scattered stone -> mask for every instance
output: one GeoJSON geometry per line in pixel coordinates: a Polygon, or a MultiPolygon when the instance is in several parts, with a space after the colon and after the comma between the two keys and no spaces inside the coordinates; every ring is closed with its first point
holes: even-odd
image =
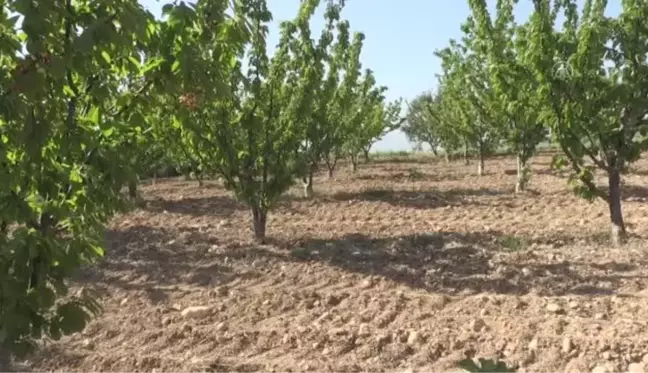
{"type": "Polygon", "coordinates": [[[349,331],[343,328],[334,328],[329,331],[329,335],[334,336],[340,336],[347,335],[349,331]]]}
{"type": "Polygon", "coordinates": [[[579,303],[575,301],[571,301],[568,306],[570,307],[568,308],[575,309],[579,307],[579,303]]]}
{"type": "Polygon", "coordinates": [[[532,275],[532,271],[528,268],[524,267],[521,271],[523,276],[528,277],[532,275]]]}
{"type": "Polygon", "coordinates": [[[528,345],[528,349],[532,351],[538,350],[539,342],[537,338],[533,338],[529,343],[528,345]]]}
{"type": "Polygon", "coordinates": [[[331,354],[330,353],[330,349],[328,348],[326,348],[322,350],[322,354],[325,355],[331,354]]]}
{"type": "Polygon", "coordinates": [[[392,341],[392,337],[391,334],[387,333],[384,333],[377,336],[377,341],[379,345],[384,345],[389,343],[392,341]]]}
{"type": "Polygon", "coordinates": [[[479,332],[486,328],[486,326],[485,322],[481,319],[475,319],[470,322],[470,329],[475,332],[479,332]]]}
{"type": "Polygon", "coordinates": [[[595,319],[597,320],[601,320],[605,318],[605,314],[601,313],[596,313],[594,316],[595,319]]]}
{"type": "Polygon", "coordinates": [[[225,322],[221,322],[215,327],[216,331],[226,331],[228,330],[228,326],[225,322]]]}
{"type": "Polygon", "coordinates": [[[358,329],[358,336],[363,337],[369,336],[371,334],[369,325],[366,323],[361,323],[358,329]]]}
{"type": "Polygon", "coordinates": [[[614,367],[609,364],[610,363],[606,363],[604,364],[600,364],[594,367],[596,368],[592,369],[592,373],[614,373],[615,371],[614,367]]]}
{"type": "Polygon", "coordinates": [[[268,299],[267,299],[263,301],[262,304],[262,305],[266,306],[264,305],[268,305],[270,304],[270,300],[268,299]]]}
{"type": "Polygon", "coordinates": [[[374,284],[372,279],[370,278],[363,280],[360,285],[362,289],[367,289],[371,288],[374,284]]]}
{"type": "Polygon", "coordinates": [[[570,360],[568,364],[565,367],[564,371],[567,373],[578,373],[587,372],[589,369],[588,365],[581,359],[579,358],[575,358],[571,360],[570,360]]]}
{"type": "Polygon", "coordinates": [[[126,305],[129,300],[129,299],[130,298],[126,297],[120,302],[120,306],[122,306],[126,305]]]}
{"type": "Polygon", "coordinates": [[[572,350],[574,346],[572,340],[568,337],[566,337],[563,339],[562,348],[563,353],[568,354],[572,350]]]}
{"type": "Polygon", "coordinates": [[[83,343],[83,347],[90,350],[94,349],[94,343],[89,339],[84,339],[83,343]]]}
{"type": "Polygon", "coordinates": [[[161,322],[163,326],[167,326],[171,324],[171,319],[168,317],[164,317],[161,322]]]}
{"type": "Polygon", "coordinates": [[[415,331],[411,331],[408,336],[407,340],[407,344],[410,345],[416,345],[422,342],[422,339],[419,333],[415,331]]]}
{"type": "Polygon", "coordinates": [[[553,313],[559,314],[564,312],[563,308],[559,305],[555,303],[550,303],[546,306],[546,310],[553,313]]]}
{"type": "Polygon", "coordinates": [[[645,354],[642,358],[642,362],[647,365],[648,365],[648,354],[645,354]]]}
{"type": "Polygon", "coordinates": [[[628,365],[627,372],[630,373],[645,373],[645,365],[642,363],[632,363],[628,365]]]}
{"type": "Polygon", "coordinates": [[[438,309],[442,309],[443,308],[449,303],[450,303],[450,298],[447,296],[442,294],[440,295],[436,295],[432,297],[431,298],[431,304],[434,308],[438,309]]]}
{"type": "Polygon", "coordinates": [[[213,308],[206,306],[194,306],[186,308],[181,312],[181,316],[187,318],[194,319],[198,319],[203,318],[209,316],[212,312],[213,308]]]}

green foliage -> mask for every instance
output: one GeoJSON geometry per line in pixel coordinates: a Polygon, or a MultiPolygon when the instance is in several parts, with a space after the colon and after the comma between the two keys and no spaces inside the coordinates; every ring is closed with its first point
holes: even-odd
{"type": "Polygon", "coordinates": [[[483,372],[515,372],[515,369],[508,367],[505,362],[495,361],[491,359],[478,358],[478,364],[472,359],[465,359],[458,362],[457,366],[468,371],[472,373],[483,372]]]}
{"type": "Polygon", "coordinates": [[[438,96],[433,96],[432,93],[426,92],[414,98],[408,105],[408,110],[407,119],[400,128],[406,135],[410,142],[414,142],[420,144],[428,144],[435,155],[438,153],[438,148],[441,142],[440,127],[444,124],[443,121],[438,121],[438,117],[435,111],[438,104],[438,96]]]}
{"type": "Polygon", "coordinates": [[[592,0],[586,2],[579,16],[575,1],[535,0],[533,12],[526,27],[529,35],[528,57],[538,84],[537,99],[540,104],[542,120],[549,124],[573,171],[570,181],[576,192],[588,199],[600,197],[610,205],[614,242],[621,242],[625,237],[625,228],[621,211],[620,192],[620,173],[626,169],[628,163],[635,161],[647,144],[640,136],[648,130],[648,88],[641,77],[648,71],[648,63],[645,57],[648,50],[648,35],[645,20],[648,13],[645,1],[624,1],[619,17],[605,16],[606,1],[592,0]],[[607,191],[594,183],[593,169],[586,165],[586,159],[609,176],[607,191]],[[557,17],[561,12],[565,19],[560,32],[554,32],[557,17]]]}
{"type": "Polygon", "coordinates": [[[525,52],[529,45],[527,28],[516,26],[513,15],[514,0],[497,1],[496,15],[494,21],[489,17],[485,0],[471,0],[472,18],[475,22],[473,37],[478,53],[488,63],[487,82],[494,88],[496,103],[495,109],[498,110],[504,124],[502,131],[507,143],[518,157],[518,180],[516,186],[517,191],[523,191],[530,175],[527,162],[535,152],[538,144],[546,138],[547,132],[539,117],[540,107],[535,97],[539,84],[532,78],[525,52]]]}
{"type": "Polygon", "coordinates": [[[357,154],[363,152],[367,157],[372,145],[387,133],[396,129],[404,122],[406,118],[400,118],[402,101],[400,99],[393,102],[386,102],[386,96],[387,86],[377,86],[373,71],[366,69],[358,86],[358,91],[356,95],[342,96],[341,101],[347,103],[348,111],[347,132],[343,147],[355,166],[357,154]]]}
{"type": "Polygon", "coordinates": [[[134,145],[123,140],[143,133],[148,93],[159,75],[161,60],[150,55],[147,48],[158,46],[158,23],[134,0],[111,2],[85,0],[48,2],[21,0],[4,1],[0,16],[0,155],[0,307],[0,347],[18,354],[26,352],[34,340],[45,336],[56,339],[82,329],[89,318],[101,310],[91,291],[68,295],[66,281],[81,266],[93,263],[103,255],[103,230],[108,219],[125,205],[121,188],[135,177],[130,150],[134,145]]]}
{"type": "Polygon", "coordinates": [[[449,122],[454,130],[454,137],[460,138],[466,148],[471,148],[476,151],[480,161],[478,172],[482,173],[483,161],[485,156],[494,152],[497,148],[501,139],[501,114],[497,109],[496,93],[487,78],[487,72],[485,62],[479,55],[477,46],[473,43],[471,38],[473,26],[470,19],[461,29],[469,36],[464,38],[462,43],[452,40],[449,46],[435,53],[441,58],[443,72],[439,80],[443,119],[449,122]]]}

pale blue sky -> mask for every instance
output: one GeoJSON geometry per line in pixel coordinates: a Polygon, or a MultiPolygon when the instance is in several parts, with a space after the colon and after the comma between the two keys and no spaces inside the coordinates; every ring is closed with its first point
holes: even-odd
{"type": "MultiPolygon", "coordinates": [[[[363,66],[374,70],[378,83],[389,87],[388,98],[392,100],[401,97],[406,100],[412,99],[422,91],[434,88],[436,84],[435,75],[440,72],[440,62],[434,55],[435,50],[447,46],[449,38],[461,38],[460,25],[469,14],[468,0],[348,0],[342,16],[349,21],[353,30],[365,32],[366,37],[361,59],[363,66]]],[[[268,0],[269,7],[273,14],[274,19],[269,38],[269,45],[274,46],[278,41],[278,25],[280,21],[294,18],[301,0],[268,0]]],[[[392,132],[373,146],[372,150],[409,150],[411,146],[402,132],[392,132]]],[[[516,10],[516,19],[526,19],[532,7],[532,0],[520,0],[516,10]]],[[[159,17],[161,6],[168,1],[152,0],[139,0],[159,17]]],[[[318,36],[323,24],[322,5],[312,24],[314,37],[318,36]]],[[[617,14],[621,6],[621,0],[609,0],[608,5],[608,13],[617,14]]],[[[496,0],[488,0],[492,9],[496,0]]]]}

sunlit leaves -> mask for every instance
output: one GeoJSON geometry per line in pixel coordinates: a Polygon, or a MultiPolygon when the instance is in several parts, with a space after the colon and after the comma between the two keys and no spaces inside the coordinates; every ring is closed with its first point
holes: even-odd
{"type": "Polygon", "coordinates": [[[2,229],[0,233],[0,346],[20,354],[30,345],[29,339],[45,335],[55,338],[82,329],[89,317],[101,310],[92,296],[67,294],[66,280],[82,265],[93,263],[103,255],[102,241],[104,226],[111,216],[125,206],[120,188],[134,176],[133,145],[127,142],[146,121],[149,88],[160,76],[164,58],[159,56],[162,43],[158,36],[158,22],[136,1],[66,1],[46,2],[26,0],[12,0],[4,3],[0,19],[0,133],[2,140],[0,151],[0,192],[2,229]],[[9,11],[19,15],[23,22],[17,32],[16,17],[7,17],[9,11]]]}

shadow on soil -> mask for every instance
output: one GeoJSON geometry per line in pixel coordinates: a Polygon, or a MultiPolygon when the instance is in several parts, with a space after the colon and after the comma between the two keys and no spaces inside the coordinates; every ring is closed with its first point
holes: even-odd
{"type": "Polygon", "coordinates": [[[421,209],[441,207],[450,205],[471,204],[479,204],[480,202],[472,199],[469,197],[509,195],[509,192],[489,189],[456,189],[445,191],[434,190],[426,191],[393,190],[385,189],[368,189],[360,192],[339,192],[333,195],[329,198],[335,201],[349,201],[353,200],[385,202],[397,206],[402,206],[421,209]]]}
{"type": "Polygon", "coordinates": [[[300,261],[320,261],[354,273],[383,276],[388,279],[427,291],[451,294],[468,294],[484,292],[521,295],[533,292],[541,296],[580,295],[612,295],[625,285],[645,277],[619,273],[635,271],[642,264],[612,263],[608,265],[598,265],[584,262],[548,260],[544,254],[540,257],[534,251],[526,250],[528,244],[544,244],[521,238],[508,236],[497,233],[488,234],[472,233],[443,232],[419,235],[377,239],[358,234],[351,235],[335,240],[312,240],[304,242],[302,246],[291,250],[290,259],[300,261]],[[520,251],[507,255],[495,255],[503,251],[520,251]]]}
{"type": "Polygon", "coordinates": [[[634,185],[626,185],[628,184],[622,186],[622,196],[623,200],[632,199],[648,199],[648,188],[642,186],[634,185]]]}
{"type": "Polygon", "coordinates": [[[424,172],[413,169],[405,172],[402,171],[393,173],[375,174],[356,175],[352,177],[354,180],[371,181],[379,180],[389,182],[408,182],[425,181],[430,182],[453,181],[464,179],[467,176],[448,173],[434,174],[424,172]]]}
{"type": "Polygon", "coordinates": [[[211,197],[191,198],[185,198],[177,200],[167,200],[160,198],[146,201],[145,209],[154,212],[161,212],[166,211],[172,213],[176,213],[197,216],[216,216],[225,217],[230,215],[236,211],[248,210],[247,206],[229,197],[219,196],[209,196],[211,197]]]}
{"type": "Polygon", "coordinates": [[[17,362],[10,358],[6,352],[0,352],[0,372],[32,372],[26,364],[17,362]]]}
{"type": "Polygon", "coordinates": [[[96,269],[90,268],[84,271],[78,280],[109,284],[127,290],[145,290],[150,301],[154,303],[166,301],[165,292],[158,288],[180,285],[187,285],[211,287],[224,284],[242,276],[255,277],[256,273],[236,273],[216,256],[212,254],[211,248],[220,246],[218,240],[194,229],[178,232],[171,229],[157,229],[145,226],[134,226],[128,229],[106,232],[107,250],[106,256],[96,269]]]}

